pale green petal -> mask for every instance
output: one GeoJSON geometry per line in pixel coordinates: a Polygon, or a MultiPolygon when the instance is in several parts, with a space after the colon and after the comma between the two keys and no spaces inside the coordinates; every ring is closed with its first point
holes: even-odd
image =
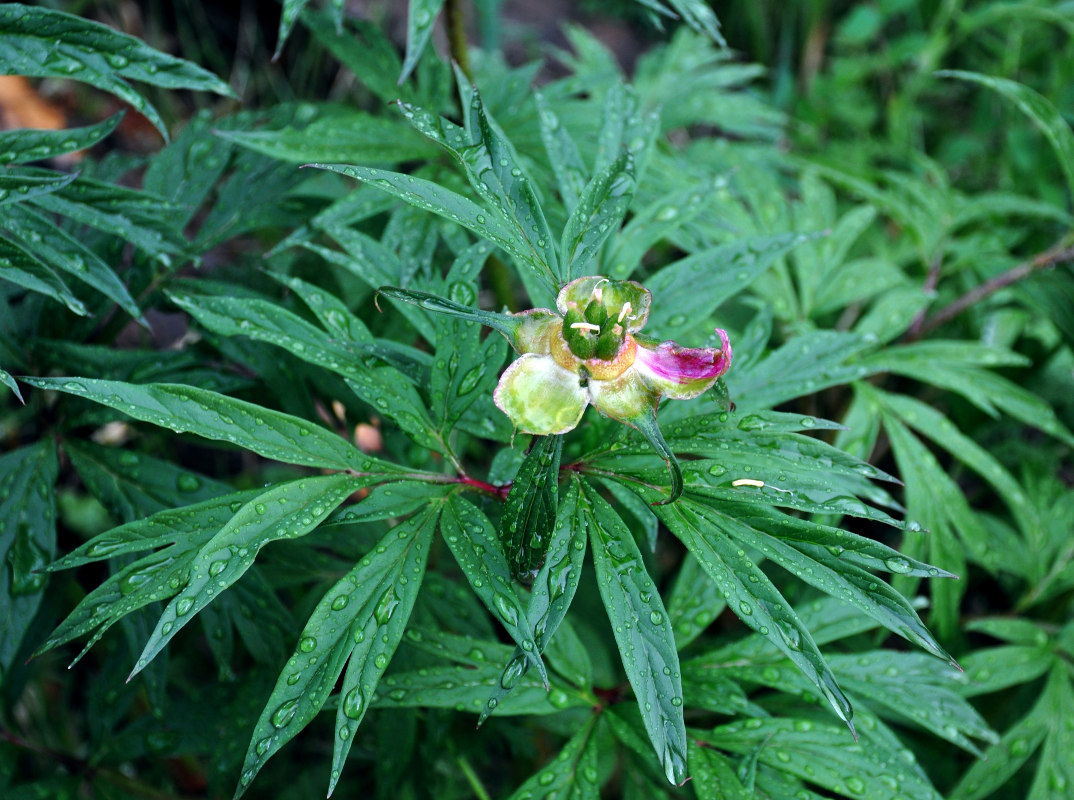
{"type": "Polygon", "coordinates": [[[512,316],[518,324],[516,328],[508,338],[515,350],[521,354],[533,353],[539,355],[549,353],[549,336],[552,331],[560,329],[563,320],[548,309],[539,308],[517,313],[512,316]]]}
{"type": "Polygon", "coordinates": [[[633,419],[645,414],[652,415],[659,399],[659,393],[647,386],[635,369],[631,366],[615,379],[605,381],[590,379],[588,387],[590,399],[594,407],[602,414],[616,420],[631,424],[633,419]]]}
{"type": "Polygon", "coordinates": [[[550,356],[526,354],[511,364],[501,377],[494,394],[494,403],[508,416],[519,431],[540,435],[563,434],[577,426],[588,402],[587,393],[580,385],[578,376],[559,366],[550,356]]]}

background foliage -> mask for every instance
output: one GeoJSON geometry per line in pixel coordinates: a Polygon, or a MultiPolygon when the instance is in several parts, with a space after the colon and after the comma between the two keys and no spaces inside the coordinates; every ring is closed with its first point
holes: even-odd
{"type": "Polygon", "coordinates": [[[341,2],[250,4],[235,18],[188,0],[173,5],[0,4],[0,74],[32,77],[40,94],[77,98],[67,130],[0,130],[0,605],[0,786],[5,798],[366,795],[380,797],[1069,798],[1074,788],[1074,492],[1074,290],[1071,229],[1074,6],[1045,2],[742,3],[712,8],[695,0],[587,4],[549,47],[510,3],[409,2],[405,19],[372,2],[359,17],[341,2]],[[561,282],[589,273],[642,281],[655,295],[647,334],[701,347],[715,325],[729,329],[736,358],[719,392],[660,408],[659,423],[683,470],[684,496],[666,506],[668,468],[643,437],[592,412],[566,437],[516,436],[490,396],[510,350],[501,337],[402,291],[375,296],[385,284],[492,311],[550,305],[561,282]],[[603,24],[630,37],[618,54],[592,32],[603,24]]]}

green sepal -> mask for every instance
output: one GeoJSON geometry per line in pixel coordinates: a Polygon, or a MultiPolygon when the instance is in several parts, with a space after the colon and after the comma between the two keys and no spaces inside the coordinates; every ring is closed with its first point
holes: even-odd
{"type": "Polygon", "coordinates": [[[482,324],[504,334],[513,343],[523,323],[513,315],[494,312],[468,307],[431,293],[391,286],[382,286],[377,289],[379,294],[410,303],[429,310],[482,324]]]}
{"type": "Polygon", "coordinates": [[[683,481],[682,472],[675,455],[662,436],[654,411],[650,413],[646,412],[624,421],[638,430],[661,456],[667,465],[671,479],[671,496],[667,499],[653,503],[653,505],[665,505],[675,502],[681,495],[683,491],[683,481]]]}

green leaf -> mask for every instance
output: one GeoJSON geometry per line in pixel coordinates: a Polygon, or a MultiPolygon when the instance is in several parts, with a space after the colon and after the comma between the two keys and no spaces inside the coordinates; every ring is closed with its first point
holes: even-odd
{"type": "Polygon", "coordinates": [[[0,382],[9,387],[22,404],[26,405],[22,396],[20,390],[14,378],[4,369],[0,368],[0,382]]]}
{"type": "Polygon", "coordinates": [[[373,691],[400,641],[423,578],[427,555],[439,508],[435,505],[390,530],[375,548],[325,594],[314,609],[257,722],[245,758],[235,798],[243,794],[267,760],[312,720],[328,699],[348,659],[337,717],[337,727],[346,733],[335,737],[334,769],[329,791],[333,788],[350,746],[350,739],[364,715],[373,691]]]}
{"type": "Polygon", "coordinates": [[[165,509],[197,503],[230,492],[229,486],[170,463],[127,448],[106,447],[71,438],[64,442],[64,449],[87,489],[96,497],[115,519],[127,521],[143,518],[165,509]]]}
{"type": "Polygon", "coordinates": [[[679,663],[670,619],[655,584],[646,572],[642,556],[629,530],[609,504],[592,488],[584,486],[580,504],[587,518],[598,585],[623,661],[623,665],[636,696],[647,732],[669,782],[679,786],[687,779],[686,754],[687,743],[683,717],[683,697],[679,663]]]}
{"type": "Polygon", "coordinates": [[[178,508],[169,508],[112,529],[92,538],[48,566],[48,572],[73,568],[105,559],[162,547],[193,537],[204,531],[216,531],[241,508],[260,494],[262,490],[254,489],[222,495],[208,500],[178,508]]]}
{"type": "Polygon", "coordinates": [[[727,44],[720,31],[720,24],[710,5],[702,0],[667,0],[691,28],[708,36],[715,43],[721,47],[727,48],[727,44]]]}
{"type": "Polygon", "coordinates": [[[972,765],[949,796],[954,800],[977,800],[988,796],[1008,781],[1040,750],[1035,777],[1027,793],[1023,782],[1019,787],[1027,798],[1038,800],[1063,797],[1066,788],[1074,783],[1074,769],[1071,765],[1066,747],[1074,747],[1074,737],[1067,722],[1074,710],[1074,695],[1069,668],[1061,662],[1053,661],[1047,681],[1037,701],[1027,714],[1004,733],[1000,740],[986,751],[983,759],[972,765]]]}
{"type": "Polygon", "coordinates": [[[745,722],[721,726],[697,736],[705,745],[743,754],[760,749],[760,762],[769,768],[789,773],[841,796],[866,800],[891,800],[893,791],[924,800],[941,800],[940,796],[924,777],[891,755],[886,748],[864,739],[852,747],[848,745],[846,730],[805,719],[756,718],[745,722]]]}
{"type": "Polygon", "coordinates": [[[76,223],[84,224],[130,243],[143,252],[169,265],[173,256],[183,253],[187,245],[176,224],[183,209],[161,197],[147,193],[81,177],[77,181],[57,191],[35,197],[32,204],[49,213],[65,217],[76,223]]]}
{"type": "Polygon", "coordinates": [[[0,164],[14,164],[52,159],[57,156],[89,148],[112,133],[123,118],[124,112],[119,112],[97,124],[85,127],[62,130],[47,130],[19,129],[7,131],[0,131],[0,164]]]}
{"type": "Polygon", "coordinates": [[[573,140],[558,116],[540,91],[535,91],[534,95],[537,106],[542,140],[557,181],[561,198],[568,213],[572,212],[577,205],[578,200],[585,188],[588,171],[573,140]]]}
{"type": "Polygon", "coordinates": [[[189,580],[163,611],[132,672],[132,676],[145,667],[197,613],[211,602],[216,594],[225,590],[248,570],[262,547],[272,541],[302,537],[312,530],[351,494],[372,481],[345,474],[337,474],[296,480],[277,485],[246,504],[210,539],[201,546],[194,558],[189,580]]]}
{"type": "MultiPolygon", "coordinates": [[[[525,612],[528,623],[532,628],[538,652],[543,653],[554,643],[559,643],[555,633],[560,630],[576,592],[582,571],[586,547],[586,520],[579,505],[580,493],[579,481],[574,480],[559,506],[545,559],[534,579],[525,612]]],[[[482,708],[479,724],[499,708],[505,696],[512,691],[528,670],[532,657],[517,645],[510,657],[502,660],[506,663],[492,694],[482,708]]],[[[590,682],[590,671],[583,663],[580,675],[576,669],[560,673],[578,685],[587,687],[590,682]]],[[[577,658],[569,666],[578,667],[577,658]]]]}
{"type": "Polygon", "coordinates": [[[290,163],[329,162],[349,162],[387,164],[426,159],[435,155],[435,149],[398,120],[370,114],[362,111],[325,105],[315,107],[303,106],[307,117],[313,115],[313,119],[302,124],[271,130],[217,130],[216,135],[228,141],[269,157],[290,163]]]}
{"type": "Polygon", "coordinates": [[[517,233],[506,221],[470,200],[435,183],[416,177],[374,169],[336,164],[310,164],[314,167],[334,171],[369,183],[416,207],[429,211],[459,224],[500,247],[513,256],[521,267],[527,267],[543,279],[547,292],[554,294],[554,285],[546,264],[531,248],[528,241],[520,241],[517,233]]]}
{"type": "Polygon", "coordinates": [[[504,544],[511,573],[521,581],[528,581],[544,560],[557,518],[559,470],[562,447],[562,435],[537,437],[516,475],[507,496],[500,524],[500,537],[504,544]]]}
{"type": "Polygon", "coordinates": [[[833,385],[838,385],[869,375],[868,368],[854,361],[855,357],[874,347],[873,342],[856,334],[838,331],[814,331],[794,338],[760,360],[737,366],[728,373],[725,380],[741,411],[770,408],[802,395],[811,395],[833,385]]]}
{"type": "Polygon", "coordinates": [[[699,800],[751,800],[756,796],[744,787],[738,777],[735,768],[727,757],[712,748],[700,746],[696,740],[691,740],[689,744],[692,784],[699,800]]]}
{"type": "MultiPolygon", "coordinates": [[[[481,716],[548,715],[557,714],[565,710],[590,706],[591,700],[559,680],[553,680],[549,688],[537,677],[527,675],[517,678],[510,695],[498,700],[495,708],[489,708],[487,697],[500,691],[502,676],[499,660],[456,666],[433,666],[410,671],[395,672],[382,680],[373,699],[373,707],[380,709],[423,708],[440,708],[463,712],[481,713],[481,716]]],[[[471,650],[492,655],[488,643],[480,642],[474,648],[474,640],[469,639],[471,650]]],[[[508,654],[503,654],[502,661],[508,660],[508,654]]]]}
{"type": "Polygon", "coordinates": [[[833,656],[831,663],[843,686],[856,697],[866,700],[871,707],[883,716],[918,725],[980,757],[981,753],[969,736],[994,744],[999,738],[972,707],[959,695],[958,688],[967,682],[966,676],[956,667],[942,667],[924,654],[881,651],[872,651],[861,654],[833,656]]]}
{"type": "Polygon", "coordinates": [[[82,301],[77,298],[53,269],[33,255],[27,250],[0,235],[0,280],[5,280],[49,297],[63,304],[71,311],[80,316],[88,313],[82,301]]]}
{"type": "Polygon", "coordinates": [[[806,676],[827,700],[837,715],[853,730],[851,706],[804,624],[783,596],[740,546],[728,538],[715,512],[686,497],[674,504],[654,507],[658,516],[697,559],[723,592],[729,593],[728,605],[744,623],[765,637],[788,657],[806,676]]]}
{"type": "Polygon", "coordinates": [[[134,418],[179,432],[189,432],[213,440],[224,441],[250,450],[270,459],[312,467],[346,470],[392,472],[398,469],[393,465],[371,458],[334,433],[299,418],[217,393],[180,384],[154,384],[138,385],[117,381],[76,378],[27,378],[25,382],[34,386],[73,394],[116,409],[134,418]]]}
{"type": "Polygon", "coordinates": [[[681,650],[697,638],[726,608],[726,603],[717,585],[692,554],[687,553],[679,570],[667,604],[668,611],[675,637],[677,650],[681,650]]]}
{"type": "Polygon", "coordinates": [[[0,456],[0,496],[4,512],[0,516],[0,616],[6,621],[0,628],[0,670],[5,676],[12,667],[42,599],[48,576],[43,571],[54,554],[56,545],[56,522],[54,486],[58,476],[59,466],[54,443],[47,438],[37,443],[0,456]]]}
{"type": "Polygon", "coordinates": [[[1027,86],[1008,79],[959,70],[944,70],[934,73],[940,77],[949,77],[982,85],[998,93],[1014,103],[1044,135],[1054,150],[1066,180],[1068,192],[1074,195],[1074,135],[1062,115],[1048,99],[1027,86]]]}
{"type": "Polygon", "coordinates": [[[75,237],[53,224],[49,219],[25,206],[16,206],[6,211],[9,226],[9,235],[14,234],[25,248],[47,264],[65,271],[115,302],[134,318],[143,321],[141,311],[118,275],[94,252],[75,237]]]}
{"type": "Polygon", "coordinates": [[[600,794],[597,765],[598,748],[595,733],[599,717],[593,714],[586,723],[567,743],[555,758],[545,767],[529,779],[510,796],[509,800],[599,800],[600,794]]]}
{"type": "Polygon", "coordinates": [[[126,81],[132,80],[172,89],[181,88],[214,92],[229,97],[234,96],[229,87],[209,72],[193,64],[157,51],[137,39],[100,24],[69,14],[49,9],[11,3],[0,6],[0,74],[16,74],[37,77],[52,77],[86,82],[123,100],[147,117],[166,139],[167,132],[163,121],[154,107],[126,81]]]}
{"type": "Polygon", "coordinates": [[[581,194],[564,228],[560,244],[561,279],[566,282],[585,275],[590,262],[595,258],[608,238],[617,232],[633,197],[635,186],[633,155],[627,149],[608,167],[593,177],[581,194]]]}
{"type": "Polygon", "coordinates": [[[421,55],[428,43],[437,17],[445,0],[410,0],[408,7],[406,44],[406,53],[398,83],[403,83],[417,65],[421,55]]]}
{"type": "Polygon", "coordinates": [[[525,605],[512,584],[511,573],[500,542],[486,516],[473,505],[456,494],[451,496],[441,518],[442,533],[458,564],[474,591],[493,615],[498,619],[524,654],[524,658],[536,668],[544,684],[548,685],[548,676],[525,605]]]}
{"type": "Polygon", "coordinates": [[[17,204],[27,199],[38,197],[57,191],[70,184],[78,178],[78,173],[65,174],[31,168],[16,168],[0,171],[0,206],[17,204]]]}
{"type": "Polygon", "coordinates": [[[648,324],[657,336],[671,338],[696,329],[727,300],[746,288],[778,259],[800,244],[812,240],[816,235],[779,234],[772,236],[750,237],[702,251],[675,262],[659,270],[645,282],[654,299],[648,324]]]}

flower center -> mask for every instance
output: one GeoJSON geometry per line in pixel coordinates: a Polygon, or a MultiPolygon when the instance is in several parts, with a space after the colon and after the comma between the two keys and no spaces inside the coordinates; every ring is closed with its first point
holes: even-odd
{"type": "Polygon", "coordinates": [[[562,326],[562,336],[572,354],[582,360],[614,361],[619,355],[624,343],[626,332],[620,320],[625,315],[621,312],[618,319],[610,315],[603,303],[599,293],[595,291],[590,301],[583,310],[576,306],[567,310],[562,326]]]}

